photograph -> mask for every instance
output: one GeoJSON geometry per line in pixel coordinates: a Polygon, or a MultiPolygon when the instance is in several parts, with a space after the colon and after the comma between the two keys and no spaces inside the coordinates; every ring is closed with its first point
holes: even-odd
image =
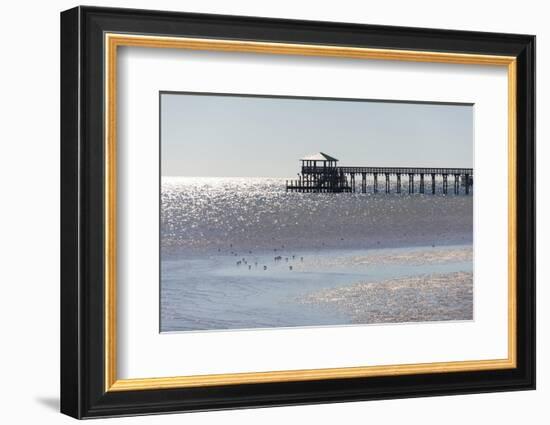
{"type": "Polygon", "coordinates": [[[280,96],[228,93],[160,92],[160,190],[160,332],[213,331],[328,326],[349,326],[474,320],[473,206],[475,194],[474,151],[474,104],[397,100],[280,96]]]}

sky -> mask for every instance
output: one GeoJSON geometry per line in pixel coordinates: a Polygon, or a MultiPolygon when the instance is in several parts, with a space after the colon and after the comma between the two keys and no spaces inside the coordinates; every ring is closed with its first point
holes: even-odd
{"type": "Polygon", "coordinates": [[[338,165],[359,166],[473,167],[473,105],[310,99],[161,93],[161,175],[167,176],[212,177],[295,177],[300,168],[299,158],[322,151],[340,160],[338,165]]]}

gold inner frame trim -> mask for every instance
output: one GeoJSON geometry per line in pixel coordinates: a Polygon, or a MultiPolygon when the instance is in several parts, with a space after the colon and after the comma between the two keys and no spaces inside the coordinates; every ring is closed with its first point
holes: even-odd
{"type": "Polygon", "coordinates": [[[516,266],[517,241],[516,226],[517,213],[516,204],[516,87],[517,83],[516,58],[512,56],[505,56],[350,47],[226,40],[135,35],[107,33],[105,37],[105,141],[105,288],[105,391],[126,391],[279,382],[404,375],[423,373],[441,373],[506,369],[515,368],[517,364],[516,341],[517,324],[516,319],[516,266]],[[277,371],[126,379],[117,379],[116,269],[117,259],[116,229],[117,194],[116,168],[117,104],[117,50],[119,46],[219,51],[270,54],[312,56],[459,64],[505,66],[508,73],[508,357],[504,359],[351,367],[277,371]]]}

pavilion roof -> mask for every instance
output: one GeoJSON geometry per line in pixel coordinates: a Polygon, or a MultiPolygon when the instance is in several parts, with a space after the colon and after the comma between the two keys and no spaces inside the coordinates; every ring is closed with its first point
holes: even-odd
{"type": "Polygon", "coordinates": [[[300,159],[302,161],[337,161],[339,160],[327,154],[322,152],[317,152],[319,153],[312,154],[307,156],[300,159]]]}

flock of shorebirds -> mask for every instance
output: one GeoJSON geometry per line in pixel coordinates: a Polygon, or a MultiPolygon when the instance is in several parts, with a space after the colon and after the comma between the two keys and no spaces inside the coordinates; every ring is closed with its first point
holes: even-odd
{"type": "MultiPolygon", "coordinates": [[[[258,267],[258,263],[257,259],[251,260],[246,257],[242,257],[240,260],[236,261],[236,267],[247,266],[248,270],[252,270],[252,267],[256,268],[258,267]]],[[[277,255],[273,257],[274,264],[278,264],[283,262],[286,263],[295,261],[299,258],[295,255],[284,256],[280,255],[277,255]]],[[[231,249],[230,254],[236,257],[240,255],[236,252],[231,249]]],[[[264,264],[259,265],[264,269],[262,270],[268,270],[268,265],[264,264]]],[[[288,268],[291,272],[293,269],[293,265],[289,263],[288,268]]],[[[299,257],[300,262],[303,262],[304,258],[303,256],[299,257]]],[[[273,251],[277,252],[279,248],[274,248],[273,251]]],[[[251,255],[253,251],[248,251],[248,254],[251,255]]],[[[284,249],[284,245],[281,245],[280,249],[284,249]]],[[[218,252],[222,251],[218,248],[218,252]]],[[[232,248],[232,244],[229,246],[232,248]]]]}

